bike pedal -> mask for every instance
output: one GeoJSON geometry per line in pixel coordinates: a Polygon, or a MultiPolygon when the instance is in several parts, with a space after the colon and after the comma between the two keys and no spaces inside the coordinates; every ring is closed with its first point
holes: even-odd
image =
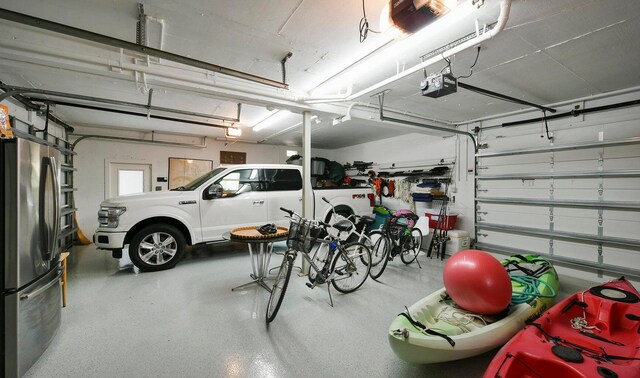
{"type": "Polygon", "coordinates": [[[308,287],[312,289],[313,289],[313,285],[311,283],[307,282],[306,285],[308,287]]]}

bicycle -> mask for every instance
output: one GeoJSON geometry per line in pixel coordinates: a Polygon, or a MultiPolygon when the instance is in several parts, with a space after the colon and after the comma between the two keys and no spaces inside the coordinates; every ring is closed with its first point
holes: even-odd
{"type": "Polygon", "coordinates": [[[350,293],[362,286],[369,274],[371,257],[369,248],[362,243],[357,242],[343,244],[341,240],[328,234],[325,239],[318,239],[319,232],[330,225],[324,222],[306,219],[292,211],[284,208],[279,208],[288,214],[291,220],[287,242],[287,250],[284,256],[272,288],[266,311],[266,320],[267,324],[274,320],[278,312],[287,289],[292,269],[299,252],[310,263],[310,270],[308,287],[312,289],[318,285],[326,283],[332,308],[333,304],[329,283],[338,291],[342,293],[350,293]],[[327,256],[321,260],[310,257],[309,253],[317,242],[329,245],[327,256]],[[310,276],[313,271],[313,278],[310,276]]]}
{"type": "Polygon", "coordinates": [[[372,259],[381,261],[375,265],[372,265],[370,272],[371,277],[376,280],[382,275],[389,261],[393,260],[395,256],[399,255],[403,263],[408,265],[415,261],[421,270],[421,265],[417,259],[422,243],[422,233],[420,229],[408,226],[410,221],[417,222],[418,216],[414,214],[404,214],[400,216],[392,216],[386,220],[380,230],[373,231],[369,234],[370,240],[376,240],[372,252],[372,259]]]}
{"type": "MultiPolygon", "coordinates": [[[[367,216],[360,216],[353,214],[346,217],[339,213],[328,199],[322,196],[322,200],[332,207],[331,219],[336,219],[338,220],[330,226],[338,231],[336,237],[340,238],[343,232],[348,232],[347,236],[344,240],[351,242],[356,241],[365,244],[371,250],[371,267],[370,274],[373,272],[375,267],[382,263],[386,256],[385,251],[389,246],[389,239],[382,237],[382,232],[375,230],[367,233],[365,229],[376,221],[371,217],[367,216]]],[[[314,260],[317,255],[319,259],[322,259],[324,254],[327,254],[320,249],[327,245],[322,244],[314,255],[314,260]]],[[[375,280],[381,272],[377,275],[371,275],[375,280]]],[[[311,279],[311,271],[309,276],[311,279]]]]}

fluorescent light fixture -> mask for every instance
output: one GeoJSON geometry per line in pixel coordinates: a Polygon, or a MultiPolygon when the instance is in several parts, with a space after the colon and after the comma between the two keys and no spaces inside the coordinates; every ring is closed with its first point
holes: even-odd
{"type": "Polygon", "coordinates": [[[256,132],[261,130],[272,126],[282,121],[288,117],[292,113],[287,110],[276,110],[252,127],[252,131],[256,132]]]}
{"type": "Polygon", "coordinates": [[[216,137],[215,140],[227,143],[245,143],[254,144],[258,143],[258,141],[244,140],[221,137],[216,137]]]}
{"type": "Polygon", "coordinates": [[[467,0],[453,8],[445,15],[428,24],[422,29],[406,38],[401,40],[397,40],[382,48],[370,56],[359,61],[338,73],[332,78],[313,90],[311,94],[315,96],[321,93],[330,93],[335,90],[349,85],[361,80],[371,75],[387,71],[391,72],[394,67],[396,72],[400,72],[404,69],[399,64],[400,59],[412,53],[415,58],[422,50],[423,45],[433,38],[433,34],[446,29],[468,16],[478,8],[472,0],[467,0]]]}
{"type": "Polygon", "coordinates": [[[225,129],[225,136],[228,138],[236,138],[242,135],[242,130],[236,127],[230,127],[225,129]]]}

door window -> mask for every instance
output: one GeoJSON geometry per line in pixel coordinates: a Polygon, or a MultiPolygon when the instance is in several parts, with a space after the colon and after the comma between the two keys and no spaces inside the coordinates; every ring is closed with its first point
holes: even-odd
{"type": "Polygon", "coordinates": [[[114,197],[126,194],[133,194],[151,191],[151,164],[121,163],[109,162],[108,173],[105,182],[106,186],[105,188],[106,198],[114,197]]]}
{"type": "Polygon", "coordinates": [[[223,197],[229,197],[248,192],[256,191],[260,191],[261,189],[259,177],[259,169],[242,169],[231,172],[217,182],[223,187],[223,197]]]}
{"type": "Polygon", "coordinates": [[[118,195],[134,194],[138,193],[142,193],[144,190],[144,171],[140,170],[118,170],[118,195]]]}

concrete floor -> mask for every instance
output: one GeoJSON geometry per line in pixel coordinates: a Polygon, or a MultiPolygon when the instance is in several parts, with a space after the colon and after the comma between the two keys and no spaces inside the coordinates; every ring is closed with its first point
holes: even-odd
{"type": "MultiPolygon", "coordinates": [[[[56,337],[38,362],[27,373],[25,377],[314,377],[322,376],[381,377],[481,377],[496,351],[460,361],[422,366],[409,364],[397,358],[388,345],[387,330],[392,319],[407,306],[441,287],[444,262],[420,255],[422,270],[415,264],[406,267],[399,259],[390,262],[379,283],[369,279],[357,292],[345,295],[332,291],[335,307],[330,307],[325,286],[311,290],[305,286],[306,278],[293,275],[278,316],[268,328],[265,324],[265,309],[269,293],[257,284],[231,292],[231,288],[247,281],[251,266],[245,244],[226,243],[195,248],[173,270],[151,273],[139,273],[126,259],[114,260],[109,252],[96,250],[93,245],[73,248],[68,267],[67,307],[62,309],[62,325],[56,337]]],[[[589,282],[561,281],[564,296],[593,284],[589,282]]],[[[275,254],[270,266],[278,266],[281,257],[275,254]]],[[[276,250],[283,250],[283,243],[277,243],[276,250]]]]}

